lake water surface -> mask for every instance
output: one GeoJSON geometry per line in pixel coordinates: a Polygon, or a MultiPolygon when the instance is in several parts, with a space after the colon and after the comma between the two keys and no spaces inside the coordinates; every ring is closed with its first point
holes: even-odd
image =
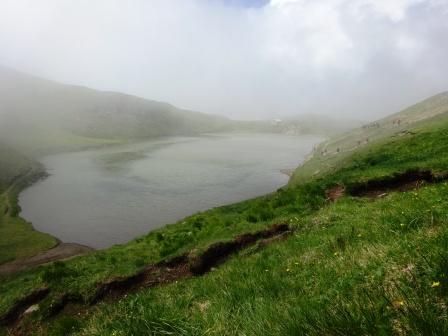
{"type": "Polygon", "coordinates": [[[23,217],[33,223],[34,229],[52,234],[63,241],[83,244],[96,248],[104,248],[114,244],[126,242],[153,229],[180,219],[196,212],[269,193],[287,183],[288,178],[281,170],[294,168],[303,161],[314,145],[323,139],[315,136],[292,136],[267,134],[231,135],[165,138],[136,144],[110,147],[79,152],[45,156],[41,161],[51,176],[35,184],[22,192],[19,199],[23,217]]]}

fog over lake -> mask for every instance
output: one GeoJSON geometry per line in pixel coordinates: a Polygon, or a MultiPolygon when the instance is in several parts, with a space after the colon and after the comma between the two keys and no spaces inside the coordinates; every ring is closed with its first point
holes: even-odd
{"type": "Polygon", "coordinates": [[[214,136],[165,138],[131,145],[123,145],[79,152],[51,155],[41,159],[50,176],[25,190],[20,195],[21,216],[33,223],[36,230],[49,233],[66,242],[80,243],[96,248],[103,248],[128,241],[151,230],[180,219],[196,212],[265,194],[275,190],[287,183],[288,177],[281,170],[295,168],[322,138],[314,136],[294,136],[267,134],[257,134],[239,135],[232,134],[214,136]]]}

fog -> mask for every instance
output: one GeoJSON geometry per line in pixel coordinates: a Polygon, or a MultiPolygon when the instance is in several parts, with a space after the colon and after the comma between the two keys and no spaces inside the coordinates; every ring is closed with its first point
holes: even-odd
{"type": "Polygon", "coordinates": [[[1,0],[0,5],[0,64],[60,82],[86,86],[101,90],[112,90],[170,103],[183,108],[224,115],[238,119],[260,119],[312,113],[357,119],[374,119],[389,114],[431,95],[448,89],[448,2],[444,0],[278,0],[265,1],[235,0],[229,1],[173,0],[1,0]]]}

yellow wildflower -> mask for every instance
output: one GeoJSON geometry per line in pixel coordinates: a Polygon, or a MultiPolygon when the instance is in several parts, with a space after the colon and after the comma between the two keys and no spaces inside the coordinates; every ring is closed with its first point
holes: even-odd
{"type": "Polygon", "coordinates": [[[440,282],[438,281],[433,281],[431,285],[432,288],[439,287],[440,286],[440,282]]]}

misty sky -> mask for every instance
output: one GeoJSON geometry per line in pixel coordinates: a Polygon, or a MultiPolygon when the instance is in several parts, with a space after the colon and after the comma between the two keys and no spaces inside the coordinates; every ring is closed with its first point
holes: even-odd
{"type": "Polygon", "coordinates": [[[162,0],[0,0],[0,64],[61,82],[83,85],[98,89],[119,91],[171,103],[180,107],[248,119],[315,113],[366,119],[381,117],[428,96],[448,89],[448,0],[162,0]]]}

